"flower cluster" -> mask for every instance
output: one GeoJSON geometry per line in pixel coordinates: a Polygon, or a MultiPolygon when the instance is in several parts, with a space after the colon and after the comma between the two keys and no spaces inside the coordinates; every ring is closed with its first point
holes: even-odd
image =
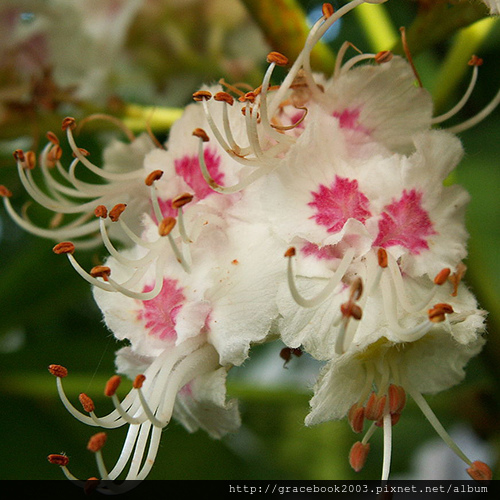
{"type": "MultiPolygon", "coordinates": [[[[62,124],[75,159],[64,169],[61,143],[52,132],[39,161],[47,190],[38,186],[32,172],[36,162],[34,153],[15,152],[20,178],[34,200],[57,214],[67,214],[68,220],[43,229],[15,212],[10,202],[11,191],[2,186],[5,208],[17,223],[32,233],[59,241],[53,251],[66,255],[74,269],[93,286],[94,296],[112,333],[128,345],[117,352],[117,372],[134,379],[133,389],[121,402],[116,394],[121,378],[113,375],[104,390],[116,407],[109,415],[98,416],[89,395],[80,394],[83,413],[72,405],[62,389],[66,368],[51,364],[61,398],[69,411],[85,424],[106,428],[130,426],[122,452],[113,470],[106,469],[101,453],[106,434],[98,433],[90,441],[103,480],[127,479],[143,480],[153,465],[163,427],[174,417],[190,431],[202,428],[215,438],[237,429],[240,422],[236,401],[226,401],[225,379],[229,368],[243,364],[252,345],[280,338],[292,352],[306,352],[324,364],[315,387],[306,426],[346,417],[355,433],[367,432],[352,447],[349,460],[357,472],[367,460],[370,438],[379,427],[384,431],[383,479],[389,478],[392,428],[399,420],[409,394],[444,441],[464,460],[473,479],[491,478],[488,466],[468,458],[453,442],[421,394],[441,392],[463,380],[465,364],[483,348],[484,314],[463,282],[467,235],[463,218],[469,195],[459,186],[445,182],[463,155],[462,145],[453,132],[464,127],[437,128],[463,106],[467,95],[447,114],[433,118],[432,100],[420,84],[411,61],[387,52],[347,56],[353,45],[346,42],[339,50],[334,74],[328,79],[311,72],[310,53],[327,28],[361,3],[382,3],[386,0],[352,0],[336,12],[326,3],[299,56],[280,85],[271,83],[275,66],[289,66],[286,57],[273,51],[261,86],[250,91],[226,84],[201,89],[173,127],[165,147],[147,135],[108,147],[103,167],[98,167],[75,142],[76,120],[68,118],[62,124]],[[100,243],[110,252],[106,261],[87,272],[79,265],[75,252],[100,243]],[[86,168],[97,177],[95,184],[77,178],[76,168],[86,168]]],[[[66,455],[51,455],[48,460],[58,464],[72,480],[66,455]]],[[[481,61],[474,56],[470,62],[475,82],[481,61]]],[[[479,117],[468,121],[469,127],[495,106],[495,101],[479,117]]]]}

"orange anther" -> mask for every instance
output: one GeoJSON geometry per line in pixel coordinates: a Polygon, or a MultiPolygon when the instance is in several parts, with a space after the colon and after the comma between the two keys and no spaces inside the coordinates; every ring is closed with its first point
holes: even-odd
{"type": "Polygon", "coordinates": [[[492,480],[493,475],[491,470],[488,465],[483,462],[479,461],[474,461],[468,469],[466,469],[467,473],[475,480],[484,480],[488,481],[492,480]]]}
{"type": "Polygon", "coordinates": [[[25,161],[25,158],[24,151],[20,149],[18,149],[14,151],[13,155],[16,161],[23,162],[25,161]]]}
{"type": "Polygon", "coordinates": [[[284,255],[286,257],[292,257],[296,255],[296,249],[293,247],[289,247],[291,248],[288,248],[284,255]]]}
{"type": "Polygon", "coordinates": [[[25,167],[31,170],[35,169],[36,163],[36,155],[34,151],[28,151],[25,156],[25,167]]]}
{"type": "Polygon", "coordinates": [[[224,102],[230,105],[234,105],[234,99],[229,93],[220,91],[222,92],[217,92],[214,96],[214,100],[221,102],[224,102]]]}
{"type": "Polygon", "coordinates": [[[448,268],[444,268],[438,273],[434,279],[434,283],[437,285],[441,285],[445,283],[447,280],[450,274],[451,270],[448,268]]]}
{"type": "Polygon", "coordinates": [[[69,458],[65,455],[61,454],[49,454],[47,458],[50,463],[56,465],[62,466],[66,466],[69,462],[69,458]]]}
{"type": "Polygon", "coordinates": [[[356,434],[362,432],[364,423],[365,415],[365,408],[357,403],[350,408],[348,415],[348,421],[352,429],[356,434]]]}
{"type": "Polygon", "coordinates": [[[105,396],[111,397],[115,394],[121,382],[121,377],[117,375],[115,375],[110,378],[106,384],[104,392],[105,396]]]}
{"type": "Polygon", "coordinates": [[[93,401],[89,396],[82,392],[79,396],[79,400],[84,410],[85,411],[89,413],[93,412],[95,410],[95,406],[93,401]]]}
{"type": "Polygon", "coordinates": [[[71,242],[61,242],[53,247],[53,252],[59,255],[60,254],[73,254],[75,250],[75,245],[71,242]]]}
{"type": "Polygon", "coordinates": [[[118,221],[121,215],[125,209],[126,209],[127,205],[123,203],[118,203],[120,204],[116,204],[111,210],[110,209],[109,216],[113,223],[114,222],[118,221]]]}
{"type": "Polygon", "coordinates": [[[106,218],[108,214],[107,209],[104,205],[99,205],[94,211],[95,216],[101,218],[105,219],[106,218]]]}
{"type": "Polygon", "coordinates": [[[352,446],[349,455],[349,462],[352,468],[358,473],[364,466],[370,449],[370,444],[368,443],[364,444],[359,441],[352,446]]]}
{"type": "Polygon", "coordinates": [[[386,51],[381,51],[376,54],[374,59],[377,64],[381,64],[386,63],[392,60],[393,58],[393,53],[389,50],[384,50],[386,51]]]}
{"type": "Polygon", "coordinates": [[[388,266],[388,258],[387,251],[383,248],[379,248],[377,252],[378,263],[380,267],[385,268],[388,266]]]}
{"type": "Polygon", "coordinates": [[[0,185],[0,196],[3,197],[10,197],[12,196],[12,192],[6,187],[4,185],[0,185]]]}
{"type": "Polygon", "coordinates": [[[146,378],[145,375],[141,374],[138,374],[134,380],[133,384],[133,388],[138,389],[142,388],[144,382],[146,378]]]}
{"type": "Polygon", "coordinates": [[[379,396],[374,392],[372,392],[369,398],[365,407],[365,418],[369,420],[378,421],[383,417],[387,399],[386,395],[379,396]]]}
{"type": "Polygon", "coordinates": [[[162,177],[164,172],[161,170],[155,170],[148,174],[148,175],[145,180],[145,184],[150,187],[154,182],[158,180],[162,177]]]}
{"type": "Polygon", "coordinates": [[[92,436],[89,441],[87,445],[87,449],[92,452],[96,452],[100,451],[105,444],[106,442],[107,436],[105,432],[101,432],[92,436]]]}
{"type": "Polygon", "coordinates": [[[106,266],[98,265],[99,266],[94,266],[91,270],[89,274],[93,277],[95,278],[99,277],[103,279],[104,281],[108,281],[108,279],[111,273],[111,269],[110,268],[106,266]]]}
{"type": "Polygon", "coordinates": [[[326,19],[327,19],[333,15],[335,11],[334,12],[334,7],[329,3],[323,3],[322,8],[322,13],[325,18],[326,19]]]}
{"type": "Polygon", "coordinates": [[[58,378],[65,378],[68,374],[68,370],[64,367],[60,365],[55,364],[51,364],[48,368],[49,372],[53,375],[58,378]]]}
{"type": "Polygon", "coordinates": [[[49,151],[47,155],[47,161],[51,163],[55,163],[61,159],[62,155],[62,148],[58,145],[54,145],[49,151]]]}
{"type": "Polygon", "coordinates": [[[76,122],[75,118],[71,117],[67,117],[63,119],[62,124],[62,130],[65,131],[68,129],[73,130],[76,128],[76,122]]]}
{"type": "Polygon", "coordinates": [[[198,101],[209,100],[212,96],[212,94],[208,91],[201,90],[201,91],[194,92],[192,96],[194,100],[200,102],[198,101]]]}
{"type": "Polygon", "coordinates": [[[406,403],[406,393],[403,387],[393,384],[391,384],[388,389],[389,405],[389,410],[391,414],[400,414],[404,407],[406,403]]]}
{"type": "Polygon", "coordinates": [[[50,131],[46,133],[46,136],[49,141],[50,142],[55,145],[59,145],[59,141],[58,137],[52,132],[50,131]]]}
{"type": "Polygon", "coordinates": [[[269,64],[273,63],[277,65],[278,66],[286,66],[288,63],[288,58],[279,52],[273,51],[274,52],[270,52],[267,56],[267,61],[269,64]]]}
{"type": "Polygon", "coordinates": [[[482,58],[481,58],[476,55],[472,55],[470,60],[468,61],[468,65],[473,66],[481,66],[483,63],[484,62],[482,58]]]}
{"type": "Polygon", "coordinates": [[[203,142],[208,142],[209,140],[209,138],[206,132],[201,128],[197,128],[193,131],[192,135],[201,139],[202,139],[203,142]]]}
{"type": "Polygon", "coordinates": [[[351,301],[348,301],[348,302],[341,304],[340,308],[342,315],[346,318],[351,318],[351,317],[359,321],[362,317],[362,310],[360,306],[351,301]]]}
{"type": "Polygon", "coordinates": [[[165,217],[160,223],[158,227],[158,232],[160,236],[168,236],[176,225],[176,219],[173,217],[165,217]]]}
{"type": "Polygon", "coordinates": [[[192,194],[188,193],[184,193],[180,195],[179,195],[172,200],[172,208],[177,209],[178,209],[191,202],[194,196],[192,194]]]}
{"type": "Polygon", "coordinates": [[[453,296],[457,296],[458,292],[458,288],[461,281],[467,269],[467,268],[464,263],[459,263],[456,268],[456,272],[449,276],[449,278],[448,278],[453,285],[453,291],[451,295],[453,296]]]}
{"type": "Polygon", "coordinates": [[[437,303],[439,304],[435,304],[433,308],[442,310],[445,314],[450,314],[454,312],[453,308],[450,304],[446,303],[437,303]]]}

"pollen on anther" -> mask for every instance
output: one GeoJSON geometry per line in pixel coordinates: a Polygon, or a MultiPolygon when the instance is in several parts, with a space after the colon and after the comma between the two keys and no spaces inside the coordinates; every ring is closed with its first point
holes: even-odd
{"type": "Polygon", "coordinates": [[[202,90],[200,91],[194,92],[192,96],[195,101],[198,101],[209,100],[212,96],[211,92],[202,90]]]}
{"type": "Polygon", "coordinates": [[[54,376],[58,378],[65,378],[68,374],[68,370],[64,367],[60,365],[56,364],[50,364],[48,368],[49,372],[54,376]]]}
{"type": "Polygon", "coordinates": [[[3,185],[0,185],[0,196],[5,198],[12,197],[12,193],[8,188],[3,185]]]}
{"type": "Polygon", "coordinates": [[[276,64],[278,66],[286,66],[288,63],[288,58],[279,52],[273,51],[267,55],[267,62],[271,64],[272,63],[276,64]]]}
{"type": "Polygon", "coordinates": [[[176,225],[176,219],[173,217],[165,217],[160,223],[158,227],[158,232],[160,236],[168,236],[176,225]]]}
{"type": "Polygon", "coordinates": [[[141,374],[138,374],[134,380],[133,384],[133,388],[135,389],[141,389],[146,378],[145,375],[141,374]]]}
{"type": "Polygon", "coordinates": [[[201,139],[202,139],[203,142],[208,142],[209,140],[209,138],[206,132],[201,128],[197,128],[193,131],[192,135],[201,139]]]}
{"type": "Polygon", "coordinates": [[[327,19],[333,15],[335,11],[333,5],[329,3],[323,3],[322,8],[322,13],[325,18],[326,19],[327,19]]]}
{"type": "Polygon", "coordinates": [[[53,247],[53,252],[59,255],[62,254],[73,254],[75,250],[75,245],[71,242],[65,241],[67,242],[63,242],[59,243],[53,247]]]}
{"type": "Polygon", "coordinates": [[[292,257],[296,255],[296,249],[293,247],[289,247],[291,248],[288,248],[284,255],[284,256],[288,258],[288,257],[292,257]]]}
{"type": "Polygon", "coordinates": [[[76,122],[75,118],[71,117],[67,117],[63,119],[62,124],[62,130],[66,131],[69,127],[70,130],[74,130],[76,127],[76,122]]]}
{"type": "Polygon", "coordinates": [[[101,277],[104,281],[108,281],[108,279],[111,273],[111,269],[110,268],[106,266],[98,265],[99,266],[94,266],[91,270],[89,274],[94,278],[101,277]]]}
{"type": "Polygon", "coordinates": [[[117,204],[110,210],[109,215],[110,219],[114,222],[118,221],[121,215],[125,209],[126,209],[127,205],[122,203],[118,203],[120,204],[117,204]]]}
{"type": "Polygon", "coordinates": [[[388,265],[388,258],[387,251],[383,248],[379,248],[377,252],[378,262],[378,263],[381,268],[386,268],[388,265]]]}
{"type": "Polygon", "coordinates": [[[161,170],[154,170],[146,177],[145,182],[146,186],[151,186],[153,183],[161,178],[164,172],[161,170]]]}
{"type": "Polygon", "coordinates": [[[104,392],[105,396],[109,397],[113,396],[116,392],[121,382],[121,378],[119,375],[115,375],[110,378],[106,384],[104,392]]]}
{"type": "Polygon", "coordinates": [[[188,193],[184,193],[180,195],[179,195],[172,200],[172,208],[177,209],[178,209],[189,203],[193,200],[194,196],[192,194],[188,193]]]}
{"type": "Polygon", "coordinates": [[[65,467],[69,463],[69,459],[66,455],[60,454],[49,454],[47,458],[50,463],[56,465],[65,467]]]}
{"type": "Polygon", "coordinates": [[[104,446],[106,442],[107,436],[105,432],[101,432],[92,436],[88,442],[87,447],[88,450],[95,453],[101,450],[103,446],[104,446]]]}
{"type": "Polygon", "coordinates": [[[438,273],[434,279],[434,283],[437,285],[441,285],[445,283],[447,280],[450,274],[451,270],[448,268],[444,268],[438,273]]]}
{"type": "Polygon", "coordinates": [[[104,205],[99,205],[94,211],[94,215],[99,218],[103,218],[103,219],[107,218],[108,214],[107,209],[104,205]]]}
{"type": "Polygon", "coordinates": [[[79,400],[84,410],[89,413],[93,412],[95,410],[95,406],[93,401],[89,396],[82,392],[79,396],[79,400]]]}

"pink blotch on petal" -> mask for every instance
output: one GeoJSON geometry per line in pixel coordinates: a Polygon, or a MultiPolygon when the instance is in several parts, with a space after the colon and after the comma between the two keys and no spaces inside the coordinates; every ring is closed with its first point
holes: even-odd
{"type": "Polygon", "coordinates": [[[408,249],[411,253],[416,255],[429,248],[427,238],[432,235],[436,234],[427,211],[421,206],[422,194],[414,189],[410,191],[404,190],[400,199],[391,203],[385,207],[378,225],[379,232],[373,245],[386,248],[392,246],[399,245],[408,249]]]}
{"type": "Polygon", "coordinates": [[[340,249],[335,245],[327,245],[320,247],[314,243],[308,242],[301,249],[302,253],[307,256],[313,256],[321,260],[332,260],[342,258],[343,255],[340,249]]]}
{"type": "MultiPolygon", "coordinates": [[[[198,155],[186,155],[174,161],[175,169],[176,173],[188,184],[196,198],[200,200],[205,198],[211,194],[217,194],[206,182],[201,172],[198,155]]],[[[204,152],[204,157],[208,172],[217,184],[223,184],[224,175],[220,170],[221,157],[212,149],[208,148],[204,152]]]]}
{"type": "Polygon", "coordinates": [[[358,131],[368,135],[370,134],[370,130],[363,126],[359,121],[360,113],[360,109],[349,109],[347,108],[340,112],[336,111],[332,115],[339,120],[340,128],[358,131]]]}
{"type": "Polygon", "coordinates": [[[329,188],[320,184],[318,192],[312,192],[313,200],[308,205],[314,208],[316,212],[311,218],[315,220],[317,224],[327,227],[328,232],[337,232],[341,230],[348,219],[355,219],[363,223],[371,216],[369,209],[369,200],[359,189],[357,180],[351,180],[337,176],[329,188]]]}
{"type": "MultiPolygon", "coordinates": [[[[161,292],[155,298],[142,302],[143,308],[138,314],[138,319],[145,322],[145,328],[149,330],[149,334],[164,340],[174,340],[178,337],[175,328],[177,315],[182,307],[185,299],[182,289],[178,287],[176,280],[164,278],[161,292]]],[[[147,292],[153,290],[153,285],[144,287],[143,292],[147,292]]]]}

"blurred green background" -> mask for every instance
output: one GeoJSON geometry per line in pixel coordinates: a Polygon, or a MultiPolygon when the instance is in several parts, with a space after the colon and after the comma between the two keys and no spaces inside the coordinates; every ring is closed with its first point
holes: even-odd
{"type": "MultiPolygon", "coordinates": [[[[58,130],[61,117],[103,110],[131,120],[129,104],[178,108],[190,101],[190,94],[202,84],[224,78],[231,82],[243,80],[257,86],[265,68],[265,53],[277,49],[293,59],[308,28],[304,15],[322,4],[314,1],[152,1],[138,2],[121,31],[110,27],[103,39],[88,48],[101,53],[107,74],[95,88],[86,68],[100,56],[83,58],[71,42],[79,23],[85,24],[85,15],[92,17],[93,0],[83,0],[83,17],[62,18],[59,56],[29,56],[13,42],[20,24],[26,29],[40,17],[50,21],[52,0],[33,2],[1,2],[0,26],[4,26],[0,49],[0,183],[14,191],[13,203],[20,211],[27,198],[17,178],[12,150],[43,145],[45,130],[58,130]],[[71,79],[79,77],[91,90],[78,95],[78,82],[71,79]],[[107,61],[101,43],[117,46],[107,61]],[[53,80],[41,72],[41,68],[53,68],[53,80]],[[57,64],[69,66],[60,71],[61,85],[58,81],[57,64]]],[[[71,457],[71,471],[84,478],[97,473],[93,457],[85,448],[92,430],[69,416],[57,397],[54,379],[46,370],[50,363],[64,364],[70,371],[65,388],[75,401],[81,391],[93,396],[98,408],[108,408],[101,390],[114,369],[115,340],[104,327],[88,287],[62,258],[51,253],[52,242],[31,236],[16,227],[0,209],[0,393],[2,413],[0,479],[61,479],[61,472],[46,461],[47,454],[65,452],[71,457]]],[[[280,344],[257,347],[247,363],[229,374],[228,395],[239,399],[243,423],[240,433],[215,442],[202,432],[189,434],[175,422],[166,429],[151,479],[378,479],[381,467],[381,433],[375,434],[367,466],[356,475],[347,464],[348,449],[357,438],[344,420],[306,429],[303,423],[317,366],[307,355],[292,360],[285,370],[279,356],[280,344]]],[[[467,154],[453,178],[469,190],[468,228],[471,235],[466,280],[488,312],[488,343],[483,353],[470,363],[465,383],[428,400],[447,429],[466,428],[476,436],[476,448],[484,446],[494,468],[500,445],[500,225],[500,111],[496,111],[479,125],[461,135],[467,154]]],[[[334,53],[345,39],[364,51],[392,48],[380,44],[397,42],[399,26],[407,26],[410,46],[424,84],[436,97],[438,113],[450,108],[461,96],[468,83],[467,59],[475,52],[484,59],[478,83],[470,101],[457,118],[458,122],[474,115],[493,98],[499,88],[500,20],[476,31],[464,28],[487,14],[480,2],[460,2],[442,23],[445,1],[391,0],[376,13],[387,15],[387,25],[378,16],[375,33],[367,31],[367,20],[373,24],[373,13],[352,13],[342,20],[339,30],[316,55],[317,70],[330,68],[334,53]]],[[[410,401],[394,431],[393,476],[419,477],[415,460],[421,447],[435,439],[434,431],[410,401]]],[[[78,141],[88,149],[98,149],[113,133],[88,127],[78,141]]],[[[105,450],[108,465],[119,453],[123,431],[111,431],[105,450]]],[[[162,140],[168,135],[168,122],[151,122],[155,132],[162,140]]],[[[144,127],[150,111],[140,107],[135,127],[144,127]]],[[[81,258],[85,268],[95,257],[95,252],[81,258]]],[[[37,38],[37,51],[45,43],[37,38]]]]}

